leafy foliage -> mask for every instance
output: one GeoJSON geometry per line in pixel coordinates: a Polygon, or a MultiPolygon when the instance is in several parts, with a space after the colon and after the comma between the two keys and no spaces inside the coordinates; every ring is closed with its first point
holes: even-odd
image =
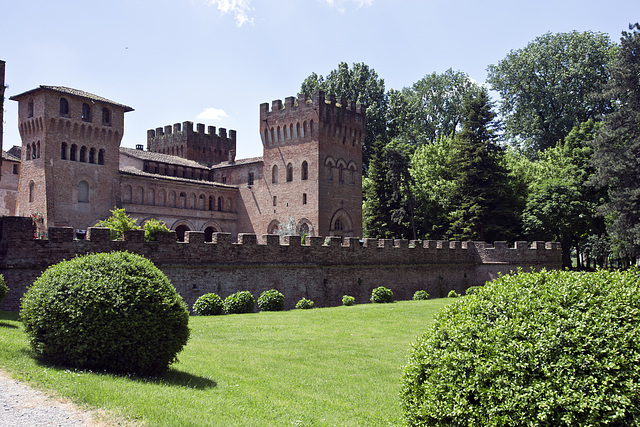
{"type": "Polygon", "coordinates": [[[254,312],[255,300],[252,294],[248,291],[240,291],[235,293],[228,296],[224,301],[224,309],[227,314],[236,314],[249,313],[254,312]]]}
{"type": "Polygon", "coordinates": [[[145,241],[156,241],[158,233],[168,233],[171,231],[165,226],[167,225],[163,222],[152,218],[148,220],[144,223],[143,228],[145,232],[145,241]]]}
{"type": "Polygon", "coordinates": [[[372,290],[371,299],[371,303],[393,303],[393,292],[389,289],[383,286],[381,286],[372,290]]]}
{"type": "Polygon", "coordinates": [[[455,298],[459,297],[459,295],[455,290],[451,290],[448,294],[447,297],[450,298],[455,298]]]}
{"type": "Polygon", "coordinates": [[[429,294],[424,290],[420,290],[415,292],[412,299],[417,301],[418,300],[426,300],[429,298],[429,294]]]}
{"type": "Polygon", "coordinates": [[[6,283],[4,279],[4,276],[0,274],[0,303],[5,298],[9,290],[8,285],[7,287],[6,283]]]}
{"type": "Polygon", "coordinates": [[[85,369],[125,372],[147,375],[162,372],[173,362],[188,340],[189,334],[188,322],[189,314],[185,303],[164,274],[148,260],[138,255],[122,252],[114,252],[83,256],[51,266],[36,280],[23,297],[21,304],[21,316],[33,350],[36,356],[49,363],[85,369]]]}
{"type": "Polygon", "coordinates": [[[537,38],[522,49],[512,51],[496,65],[489,65],[487,82],[501,95],[500,111],[505,118],[505,129],[508,137],[513,138],[533,158],[539,150],[552,147],[566,136],[574,126],[607,112],[610,108],[610,101],[593,95],[600,92],[609,77],[608,67],[614,48],[607,34],[574,31],[569,33],[546,34],[537,38]]]}
{"type": "Polygon", "coordinates": [[[312,309],[314,306],[314,302],[311,300],[305,298],[301,298],[296,304],[296,309],[312,309]]]}
{"type": "Polygon", "coordinates": [[[208,293],[199,297],[196,301],[193,306],[193,310],[197,315],[206,316],[215,315],[219,315],[224,314],[224,303],[221,297],[214,293],[208,293]]]}
{"type": "Polygon", "coordinates": [[[637,392],[640,385],[640,288],[640,270],[633,269],[623,272],[600,271],[593,273],[554,271],[504,276],[480,288],[472,295],[457,300],[438,314],[434,326],[416,340],[404,371],[401,396],[408,425],[481,425],[486,426],[519,425],[635,425],[640,413],[640,397],[637,392]]]}
{"type": "Polygon", "coordinates": [[[285,303],[285,299],[284,295],[275,289],[271,289],[266,291],[262,292],[257,301],[260,310],[265,311],[283,311],[285,303]]]}
{"type": "Polygon", "coordinates": [[[135,220],[126,214],[125,209],[114,208],[111,212],[112,216],[95,224],[95,227],[105,227],[111,229],[111,240],[123,240],[124,231],[129,230],[140,230],[141,228],[137,225],[135,220]]]}
{"type": "Polygon", "coordinates": [[[355,299],[353,296],[345,295],[342,298],[342,304],[345,306],[350,306],[354,305],[355,299]]]}

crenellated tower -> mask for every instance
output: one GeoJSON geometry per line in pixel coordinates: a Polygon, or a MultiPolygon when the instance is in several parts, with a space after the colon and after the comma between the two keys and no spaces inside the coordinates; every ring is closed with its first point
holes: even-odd
{"type": "Polygon", "coordinates": [[[284,104],[280,100],[272,101],[271,110],[266,102],[260,105],[260,130],[264,151],[264,178],[270,190],[271,205],[268,213],[271,218],[266,231],[271,232],[277,227],[295,220],[297,231],[301,234],[328,236],[362,236],[362,146],[366,129],[365,106],[316,91],[310,98],[301,93],[297,100],[293,97],[286,98],[284,104]]]}
{"type": "Polygon", "coordinates": [[[226,128],[220,128],[217,134],[215,126],[209,126],[205,134],[205,124],[198,123],[194,133],[193,122],[187,121],[179,123],[147,131],[147,150],[153,152],[177,156],[187,159],[212,165],[235,159],[236,145],[236,130],[229,130],[228,136],[226,128]]]}
{"type": "Polygon", "coordinates": [[[43,219],[43,228],[50,226],[72,226],[78,228],[86,228],[109,216],[109,211],[119,204],[119,148],[124,130],[124,113],[134,109],[83,91],[60,86],[38,86],[40,87],[9,98],[18,102],[19,131],[22,139],[20,180],[18,186],[16,216],[40,215],[43,219]]]}

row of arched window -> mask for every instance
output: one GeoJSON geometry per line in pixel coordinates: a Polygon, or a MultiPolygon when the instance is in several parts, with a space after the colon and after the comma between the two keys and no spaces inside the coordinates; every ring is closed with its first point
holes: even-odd
{"type": "MultiPolygon", "coordinates": [[[[71,117],[70,112],[69,103],[66,98],[62,97],[59,102],[59,110],[60,116],[69,118],[71,117]]],[[[92,110],[91,106],[87,103],[83,103],[82,107],[81,116],[82,121],[89,122],[93,122],[92,115],[92,110]]],[[[109,126],[111,125],[111,113],[109,109],[103,106],[102,111],[102,125],[109,126]]],[[[33,117],[34,113],[33,99],[30,99],[28,103],[28,117],[33,117]]]]}
{"type": "Polygon", "coordinates": [[[314,123],[312,119],[308,124],[305,120],[301,125],[298,121],[295,125],[272,127],[269,129],[265,129],[262,135],[263,143],[268,146],[269,145],[294,139],[302,138],[313,135],[314,131],[314,123]]]}
{"type": "Polygon", "coordinates": [[[357,165],[352,160],[348,163],[342,159],[335,160],[330,156],[325,159],[325,167],[327,179],[329,181],[334,181],[336,178],[334,170],[337,170],[337,179],[339,183],[343,184],[347,182],[352,185],[355,185],[356,181],[357,165]]]}
{"type": "MultiPolygon", "coordinates": [[[[286,166],[286,172],[285,174],[286,182],[291,182],[294,178],[294,169],[292,163],[288,163],[286,166]]],[[[304,160],[301,165],[300,172],[300,179],[304,181],[308,179],[308,163],[304,160]]],[[[278,165],[273,165],[272,170],[272,183],[276,185],[279,181],[279,170],[278,165]]]]}
{"type": "Polygon", "coordinates": [[[167,163],[155,162],[144,162],[143,167],[143,171],[145,172],[169,176],[179,177],[204,181],[214,181],[214,172],[206,169],[200,169],[183,166],[179,166],[167,163]]]}
{"type": "Polygon", "coordinates": [[[30,160],[40,158],[40,141],[37,141],[26,145],[26,155],[25,159],[30,160]]]}
{"type": "Polygon", "coordinates": [[[68,145],[65,141],[61,145],[60,156],[62,160],[79,161],[79,162],[103,165],[105,160],[104,158],[105,150],[101,149],[97,150],[92,147],[81,146],[79,147],[75,144],[68,145]]]}
{"type": "Polygon", "coordinates": [[[124,185],[122,192],[123,202],[148,205],[172,207],[187,209],[227,212],[233,212],[233,206],[232,199],[219,196],[217,198],[213,195],[206,196],[203,194],[198,195],[191,193],[161,190],[157,192],[153,189],[145,189],[139,186],[134,189],[129,185],[124,185]]]}

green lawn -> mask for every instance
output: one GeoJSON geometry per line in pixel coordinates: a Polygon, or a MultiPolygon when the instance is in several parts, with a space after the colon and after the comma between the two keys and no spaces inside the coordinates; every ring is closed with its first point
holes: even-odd
{"type": "Polygon", "coordinates": [[[144,379],[72,370],[39,365],[30,356],[26,336],[16,313],[0,312],[0,368],[37,387],[68,398],[81,405],[101,409],[116,416],[156,426],[389,426],[402,424],[402,415],[398,397],[402,367],[406,362],[411,342],[428,327],[437,311],[453,300],[447,298],[424,301],[406,301],[389,304],[371,304],[320,309],[190,318],[191,339],[179,357],[180,361],[161,377],[144,379]]]}

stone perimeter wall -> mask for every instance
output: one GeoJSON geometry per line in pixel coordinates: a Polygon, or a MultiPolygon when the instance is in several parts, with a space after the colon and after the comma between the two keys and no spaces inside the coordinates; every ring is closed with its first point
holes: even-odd
{"type": "Polygon", "coordinates": [[[561,249],[558,243],[535,242],[531,245],[519,241],[512,249],[504,242],[495,242],[492,247],[482,242],[384,240],[330,237],[325,244],[325,237],[310,237],[303,246],[299,236],[264,235],[265,244],[259,244],[256,234],[238,234],[238,242],[232,242],[230,233],[215,233],[213,243],[204,243],[204,232],[188,232],[185,242],[177,242],[175,232],[161,235],[158,241],[144,242],[144,231],[127,231],[123,241],[111,241],[109,230],[105,228],[89,228],[85,240],[73,240],[73,229],[69,227],[50,227],[47,240],[33,240],[33,226],[30,218],[4,217],[0,219],[0,271],[11,291],[0,306],[2,310],[19,310],[20,298],[33,281],[50,265],[82,254],[125,250],[145,256],[152,261],[166,274],[190,307],[204,293],[215,292],[223,298],[239,290],[249,290],[257,300],[261,292],[274,288],[285,294],[286,308],[293,308],[298,300],[303,297],[313,300],[318,307],[340,305],[344,294],[355,296],[356,303],[368,303],[372,289],[384,285],[392,290],[396,300],[410,299],[415,291],[424,289],[433,297],[445,297],[452,288],[461,293],[471,285],[482,285],[489,280],[517,269],[556,269],[561,267],[561,249]]]}

